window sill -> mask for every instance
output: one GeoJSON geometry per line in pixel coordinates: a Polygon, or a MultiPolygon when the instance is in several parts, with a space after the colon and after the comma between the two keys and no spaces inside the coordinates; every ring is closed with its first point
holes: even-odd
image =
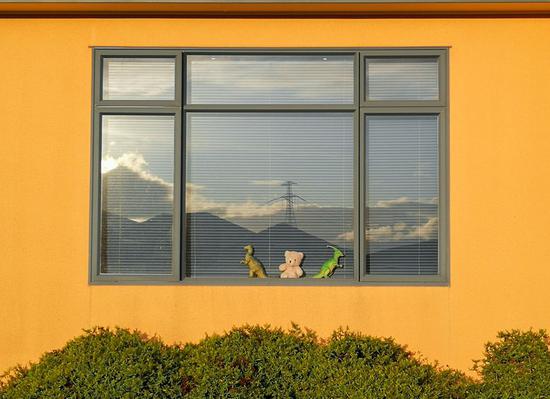
{"type": "Polygon", "coordinates": [[[315,279],[311,278],[291,279],[284,279],[273,277],[263,279],[259,278],[188,278],[178,281],[164,281],[160,280],[154,281],[150,280],[146,281],[117,279],[104,279],[100,281],[90,281],[88,285],[135,285],[139,286],[148,285],[166,285],[189,286],[274,286],[297,287],[333,287],[337,286],[344,287],[371,286],[439,286],[446,287],[450,286],[450,282],[441,276],[430,276],[432,281],[413,279],[407,277],[399,279],[395,278],[391,280],[378,281],[372,280],[362,281],[358,281],[354,279],[315,279]]]}

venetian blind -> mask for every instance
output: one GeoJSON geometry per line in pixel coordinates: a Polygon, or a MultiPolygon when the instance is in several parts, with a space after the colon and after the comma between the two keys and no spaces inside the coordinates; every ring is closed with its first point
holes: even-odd
{"type": "Polygon", "coordinates": [[[170,274],[172,265],[173,182],[174,164],[174,117],[165,115],[102,115],[101,144],[102,153],[101,168],[101,272],[113,274],[170,274]]]}
{"type": "Polygon", "coordinates": [[[354,99],[354,57],[349,55],[192,55],[187,57],[187,102],[193,104],[352,104],[354,99]]]}
{"type": "Polygon", "coordinates": [[[175,96],[175,58],[105,58],[103,61],[103,100],[173,100],[175,96]]]}
{"type": "Polygon", "coordinates": [[[437,58],[372,58],[368,57],[365,62],[365,69],[367,86],[368,100],[375,101],[381,100],[386,101],[433,100],[438,100],[439,96],[439,64],[437,58]]]}
{"type": "Polygon", "coordinates": [[[263,112],[206,113],[191,112],[187,114],[186,143],[186,274],[192,277],[247,277],[248,268],[239,262],[243,257],[243,247],[251,243],[270,277],[280,277],[278,266],[284,262],[284,250],[304,252],[303,268],[308,278],[317,273],[324,261],[331,257],[332,251],[327,244],[341,249],[346,255],[341,260],[344,267],[336,271],[333,278],[353,278],[353,172],[354,158],[353,135],[354,113],[290,112],[273,113],[263,112]]]}
{"type": "Polygon", "coordinates": [[[366,159],[367,171],[366,244],[367,273],[374,275],[433,275],[438,273],[438,178],[439,174],[438,151],[438,115],[367,115],[366,120],[366,159]]]}

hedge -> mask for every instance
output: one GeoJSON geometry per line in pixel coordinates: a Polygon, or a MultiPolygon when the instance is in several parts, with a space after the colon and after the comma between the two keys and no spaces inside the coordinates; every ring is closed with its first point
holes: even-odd
{"type": "Polygon", "coordinates": [[[19,366],[6,372],[0,380],[0,399],[45,398],[290,398],[445,399],[523,399],[550,399],[550,356],[547,333],[543,331],[511,331],[499,333],[497,342],[487,344],[483,358],[474,364],[480,378],[473,379],[458,371],[427,362],[389,338],[376,338],[340,329],[327,339],[321,339],[312,331],[294,326],[288,331],[272,327],[244,326],[220,335],[207,337],[197,344],[166,345],[160,339],[124,329],[94,328],[68,343],[64,348],[43,355],[39,362],[26,367],[19,366]]]}

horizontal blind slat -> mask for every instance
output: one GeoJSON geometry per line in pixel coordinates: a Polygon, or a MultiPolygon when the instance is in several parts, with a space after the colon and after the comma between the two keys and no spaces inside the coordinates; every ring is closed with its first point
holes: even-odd
{"type": "Polygon", "coordinates": [[[438,178],[439,174],[438,155],[438,117],[434,115],[387,115],[383,116],[366,116],[366,124],[367,168],[366,251],[367,272],[372,275],[434,275],[438,273],[438,178]]]}
{"type": "Polygon", "coordinates": [[[439,97],[439,67],[437,58],[376,58],[367,57],[365,64],[366,81],[367,83],[368,100],[375,101],[395,101],[418,100],[437,100],[439,97]]]}
{"type": "Polygon", "coordinates": [[[352,104],[354,100],[354,63],[353,56],[343,55],[191,55],[187,57],[187,101],[192,104],[352,104]]]}
{"type": "Polygon", "coordinates": [[[325,246],[329,244],[339,247],[347,255],[341,260],[345,267],[336,271],[335,278],[353,278],[353,238],[350,234],[353,229],[353,115],[336,113],[242,113],[187,113],[186,161],[187,275],[194,277],[246,277],[249,269],[240,263],[245,245],[252,244],[270,277],[280,277],[278,266],[284,262],[284,250],[293,250],[305,253],[303,265],[307,278],[316,274],[324,261],[331,257],[333,251],[325,246]],[[306,199],[293,198],[294,219],[286,214],[287,204],[281,197],[287,194],[285,181],[293,181],[292,193],[306,199]]]}
{"type": "Polygon", "coordinates": [[[114,58],[108,57],[103,59],[103,100],[175,100],[175,75],[176,64],[174,58],[114,58]]]}
{"type": "Polygon", "coordinates": [[[103,115],[102,120],[102,169],[101,182],[102,186],[101,199],[102,216],[101,225],[101,272],[109,274],[170,274],[172,261],[173,185],[174,161],[174,135],[175,123],[173,116],[144,115],[103,115]]]}

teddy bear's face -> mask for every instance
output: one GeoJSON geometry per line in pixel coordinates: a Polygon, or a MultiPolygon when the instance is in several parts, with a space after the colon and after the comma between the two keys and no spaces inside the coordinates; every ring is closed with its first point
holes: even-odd
{"type": "Polygon", "coordinates": [[[287,264],[293,267],[299,266],[303,258],[304,254],[300,252],[292,251],[286,251],[285,254],[285,260],[287,264]]]}

